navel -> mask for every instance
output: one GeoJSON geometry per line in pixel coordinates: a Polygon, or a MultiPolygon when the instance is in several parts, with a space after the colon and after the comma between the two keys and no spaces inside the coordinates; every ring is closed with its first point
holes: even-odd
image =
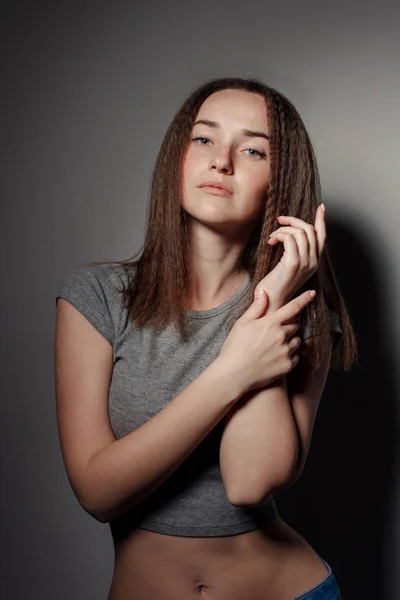
{"type": "Polygon", "coordinates": [[[210,592],[211,592],[210,588],[206,585],[202,584],[198,584],[197,587],[197,593],[201,595],[208,596],[210,596],[210,592]]]}

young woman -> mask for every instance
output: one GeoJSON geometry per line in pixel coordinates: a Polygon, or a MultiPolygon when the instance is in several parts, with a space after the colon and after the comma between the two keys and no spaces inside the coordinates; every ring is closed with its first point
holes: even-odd
{"type": "Polygon", "coordinates": [[[326,241],[326,218],[312,145],[298,112],[284,96],[255,79],[226,78],[207,82],[188,97],[168,128],[154,168],[146,236],[139,258],[83,265],[64,280],[58,291],[55,354],[57,416],[63,456],[70,483],[82,507],[100,522],[109,522],[115,546],[115,568],[108,600],[185,600],[203,595],[216,600],[245,600],[340,599],[339,587],[329,564],[295,531],[279,517],[273,496],[294,483],[301,473],[307,457],[315,416],[333,357],[348,371],[356,359],[356,344],[353,329],[330,262],[326,241]]]}

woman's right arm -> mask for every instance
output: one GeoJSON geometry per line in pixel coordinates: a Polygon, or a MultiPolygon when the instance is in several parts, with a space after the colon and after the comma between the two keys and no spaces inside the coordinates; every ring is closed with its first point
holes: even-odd
{"type": "Polygon", "coordinates": [[[62,453],[68,477],[77,499],[86,511],[101,522],[107,522],[134,506],[160,486],[181,464],[229,411],[243,392],[239,384],[218,357],[184,390],[163,409],[140,427],[120,439],[116,440],[110,424],[108,413],[108,398],[113,366],[113,347],[72,304],[59,297],[57,304],[54,362],[57,421],[62,453]]]}

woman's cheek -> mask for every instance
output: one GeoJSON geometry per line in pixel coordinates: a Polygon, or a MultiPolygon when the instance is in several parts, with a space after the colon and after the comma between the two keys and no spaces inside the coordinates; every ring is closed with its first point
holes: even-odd
{"type": "Polygon", "coordinates": [[[187,175],[186,174],[190,176],[190,174],[196,171],[196,167],[198,167],[199,157],[196,156],[195,153],[188,151],[188,152],[184,160],[184,165],[183,171],[185,175],[187,175]]]}
{"type": "Polygon", "coordinates": [[[270,180],[270,170],[269,168],[260,172],[254,173],[252,178],[253,180],[254,185],[258,193],[265,193],[267,190],[269,186],[270,180]]]}
{"type": "Polygon", "coordinates": [[[262,207],[264,205],[270,182],[269,172],[267,175],[263,174],[263,176],[258,178],[254,177],[252,182],[251,193],[254,201],[262,207]]]}

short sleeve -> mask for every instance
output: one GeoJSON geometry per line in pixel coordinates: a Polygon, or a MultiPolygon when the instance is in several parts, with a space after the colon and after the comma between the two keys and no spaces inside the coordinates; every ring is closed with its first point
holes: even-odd
{"type": "Polygon", "coordinates": [[[60,297],[72,304],[96,329],[110,344],[114,345],[121,316],[121,302],[119,298],[116,281],[111,272],[109,265],[88,265],[79,268],[66,277],[59,287],[56,296],[56,301],[60,297]]]}
{"type": "MultiPolygon", "coordinates": [[[[333,351],[337,348],[343,337],[343,331],[340,323],[340,319],[339,315],[336,311],[331,308],[328,308],[329,317],[330,321],[330,330],[333,335],[333,351]]],[[[302,322],[299,332],[300,337],[303,341],[311,337],[310,329],[307,325],[302,322]]]]}

